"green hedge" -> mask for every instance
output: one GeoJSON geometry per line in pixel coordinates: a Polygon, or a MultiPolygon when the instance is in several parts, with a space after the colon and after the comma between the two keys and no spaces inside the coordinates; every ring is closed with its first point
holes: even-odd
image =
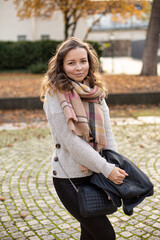
{"type": "MultiPolygon", "coordinates": [[[[1,41],[0,42],[0,70],[19,70],[24,69],[24,70],[28,69],[30,71],[34,73],[40,73],[45,71],[47,67],[47,64],[49,60],[53,55],[55,52],[57,47],[60,43],[60,41],[50,40],[41,40],[39,41],[21,41],[15,42],[7,41],[9,42],[1,41]]],[[[93,46],[96,50],[100,58],[101,54],[101,48],[100,44],[96,42],[90,41],[89,43],[93,45],[93,46]]]]}

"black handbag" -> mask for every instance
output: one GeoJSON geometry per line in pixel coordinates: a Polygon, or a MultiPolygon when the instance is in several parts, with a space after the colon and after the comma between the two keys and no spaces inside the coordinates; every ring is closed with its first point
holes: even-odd
{"type": "Polygon", "coordinates": [[[66,172],[59,161],[59,163],[65,174],[69,180],[73,187],[77,193],[78,202],[80,213],[83,217],[90,217],[104,215],[108,215],[113,213],[117,211],[117,206],[113,204],[113,202],[112,201],[108,199],[108,195],[106,194],[104,190],[91,183],[85,186],[77,187],[75,185],[72,181],[68,176],[66,172]]]}
{"type": "Polygon", "coordinates": [[[78,187],[77,195],[78,199],[79,207],[80,212],[83,217],[90,217],[95,216],[108,215],[114,213],[116,210],[117,212],[117,207],[114,205],[112,201],[108,199],[108,195],[100,188],[92,184],[89,185],[81,187],[78,187]]]}

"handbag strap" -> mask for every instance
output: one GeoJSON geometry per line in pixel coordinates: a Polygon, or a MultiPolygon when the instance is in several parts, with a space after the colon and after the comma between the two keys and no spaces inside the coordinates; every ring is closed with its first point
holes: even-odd
{"type": "Polygon", "coordinates": [[[60,165],[66,176],[75,190],[77,192],[79,192],[79,190],[68,176],[68,175],[61,164],[60,161],[58,161],[60,165]]]}

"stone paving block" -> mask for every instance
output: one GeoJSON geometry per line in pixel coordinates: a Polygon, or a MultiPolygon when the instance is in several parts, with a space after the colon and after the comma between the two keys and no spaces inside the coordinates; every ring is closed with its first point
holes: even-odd
{"type": "Polygon", "coordinates": [[[6,228],[9,233],[17,232],[18,230],[19,229],[15,226],[11,226],[13,227],[6,228]]]}
{"type": "Polygon", "coordinates": [[[12,233],[12,237],[15,239],[21,238],[22,240],[23,234],[20,232],[15,232],[17,233],[12,233]]]}
{"type": "Polygon", "coordinates": [[[146,226],[142,229],[146,232],[152,233],[154,230],[154,228],[150,226],[146,226]]]}
{"type": "Polygon", "coordinates": [[[159,240],[159,237],[154,236],[150,236],[150,238],[148,239],[153,240],[159,240]]]}
{"type": "Polygon", "coordinates": [[[15,224],[17,225],[15,226],[19,227],[26,226],[28,224],[25,222],[19,222],[15,224]]]}
{"type": "Polygon", "coordinates": [[[145,234],[145,233],[146,232],[141,229],[137,228],[134,230],[134,234],[138,236],[141,236],[145,234]]]}
{"type": "Polygon", "coordinates": [[[42,230],[36,230],[36,232],[39,236],[48,234],[48,230],[44,229],[40,229],[42,230]]]}
{"type": "Polygon", "coordinates": [[[36,220],[31,220],[26,222],[28,223],[27,224],[31,225],[30,226],[38,224],[38,221],[36,220]]]}
{"type": "Polygon", "coordinates": [[[135,236],[133,236],[128,238],[131,240],[141,240],[142,238],[135,236]]]}
{"type": "Polygon", "coordinates": [[[11,237],[4,237],[3,240],[13,240],[13,238],[11,237]]]}
{"type": "Polygon", "coordinates": [[[71,235],[75,238],[73,239],[80,239],[80,232],[78,233],[78,232],[71,235]]]}
{"type": "Polygon", "coordinates": [[[2,218],[1,216],[1,221],[4,222],[11,221],[11,218],[8,216],[3,216],[2,218]]]}
{"type": "Polygon", "coordinates": [[[7,228],[8,227],[9,227],[13,226],[13,222],[3,222],[3,226],[7,228]]]}
{"type": "Polygon", "coordinates": [[[23,234],[27,237],[34,236],[36,234],[32,231],[28,231],[23,234]]]}
{"type": "Polygon", "coordinates": [[[126,226],[125,229],[129,232],[134,233],[134,230],[137,228],[134,226],[126,226]]]}
{"type": "MultiPolygon", "coordinates": [[[[44,221],[48,218],[44,215],[42,215],[43,213],[41,211],[41,215],[36,216],[37,219],[39,220],[44,220],[44,221]]],[[[41,221],[41,222],[42,222],[43,221],[41,221]]]]}
{"type": "Polygon", "coordinates": [[[0,232],[4,230],[4,227],[2,226],[0,226],[0,232]]]}
{"type": "Polygon", "coordinates": [[[32,236],[34,237],[29,237],[29,240],[37,240],[41,239],[37,236],[32,236]]]}
{"type": "Polygon", "coordinates": [[[156,222],[153,224],[153,227],[160,229],[160,223],[156,222]]]}
{"type": "Polygon", "coordinates": [[[155,236],[159,236],[160,238],[160,229],[156,229],[158,230],[153,231],[153,233],[155,236]]]}
{"type": "Polygon", "coordinates": [[[32,225],[31,227],[34,231],[35,230],[43,229],[43,226],[40,224],[34,224],[36,225],[32,225]]]}
{"type": "Polygon", "coordinates": [[[62,231],[61,230],[56,228],[56,229],[49,231],[54,234],[61,233],[62,231]]]}
{"type": "Polygon", "coordinates": [[[51,224],[51,221],[47,219],[40,221],[42,225],[43,224],[44,225],[51,224]]]}
{"type": "Polygon", "coordinates": [[[127,231],[123,231],[122,233],[121,231],[121,235],[126,238],[130,238],[133,234],[131,232],[127,231]]]}
{"type": "Polygon", "coordinates": [[[50,235],[44,235],[46,236],[41,236],[41,239],[46,240],[54,240],[56,238],[54,236],[50,235]]]}
{"type": "Polygon", "coordinates": [[[70,225],[65,223],[61,224],[59,224],[58,227],[62,229],[65,229],[70,228],[70,225]]]}
{"type": "Polygon", "coordinates": [[[73,228],[79,228],[80,227],[80,223],[79,222],[75,222],[70,224],[73,228]]]}
{"type": "Polygon", "coordinates": [[[60,239],[69,239],[70,235],[69,237],[69,234],[65,233],[61,233],[54,235],[56,236],[60,239]]]}
{"type": "Polygon", "coordinates": [[[64,221],[60,219],[56,219],[55,222],[56,225],[62,224],[63,222],[64,221]]]}
{"type": "Polygon", "coordinates": [[[1,239],[6,236],[8,236],[7,232],[5,231],[1,231],[0,234],[0,239],[1,239]]]}
{"type": "Polygon", "coordinates": [[[31,229],[29,227],[23,226],[25,227],[21,227],[19,228],[21,232],[24,232],[22,233],[29,231],[31,229]]]}
{"type": "Polygon", "coordinates": [[[51,224],[47,224],[43,225],[44,228],[49,230],[49,231],[55,228],[56,227],[53,223],[51,224]]]}

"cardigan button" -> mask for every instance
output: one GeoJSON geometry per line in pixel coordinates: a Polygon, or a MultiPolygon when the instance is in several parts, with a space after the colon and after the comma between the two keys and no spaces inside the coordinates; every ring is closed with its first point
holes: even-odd
{"type": "Polygon", "coordinates": [[[58,161],[58,157],[54,157],[54,161],[58,162],[56,161],[58,161]]]}
{"type": "Polygon", "coordinates": [[[55,145],[58,150],[61,146],[61,145],[57,143],[56,145],[55,145]]]}
{"type": "Polygon", "coordinates": [[[54,169],[53,171],[53,175],[57,175],[57,173],[54,169]]]}

